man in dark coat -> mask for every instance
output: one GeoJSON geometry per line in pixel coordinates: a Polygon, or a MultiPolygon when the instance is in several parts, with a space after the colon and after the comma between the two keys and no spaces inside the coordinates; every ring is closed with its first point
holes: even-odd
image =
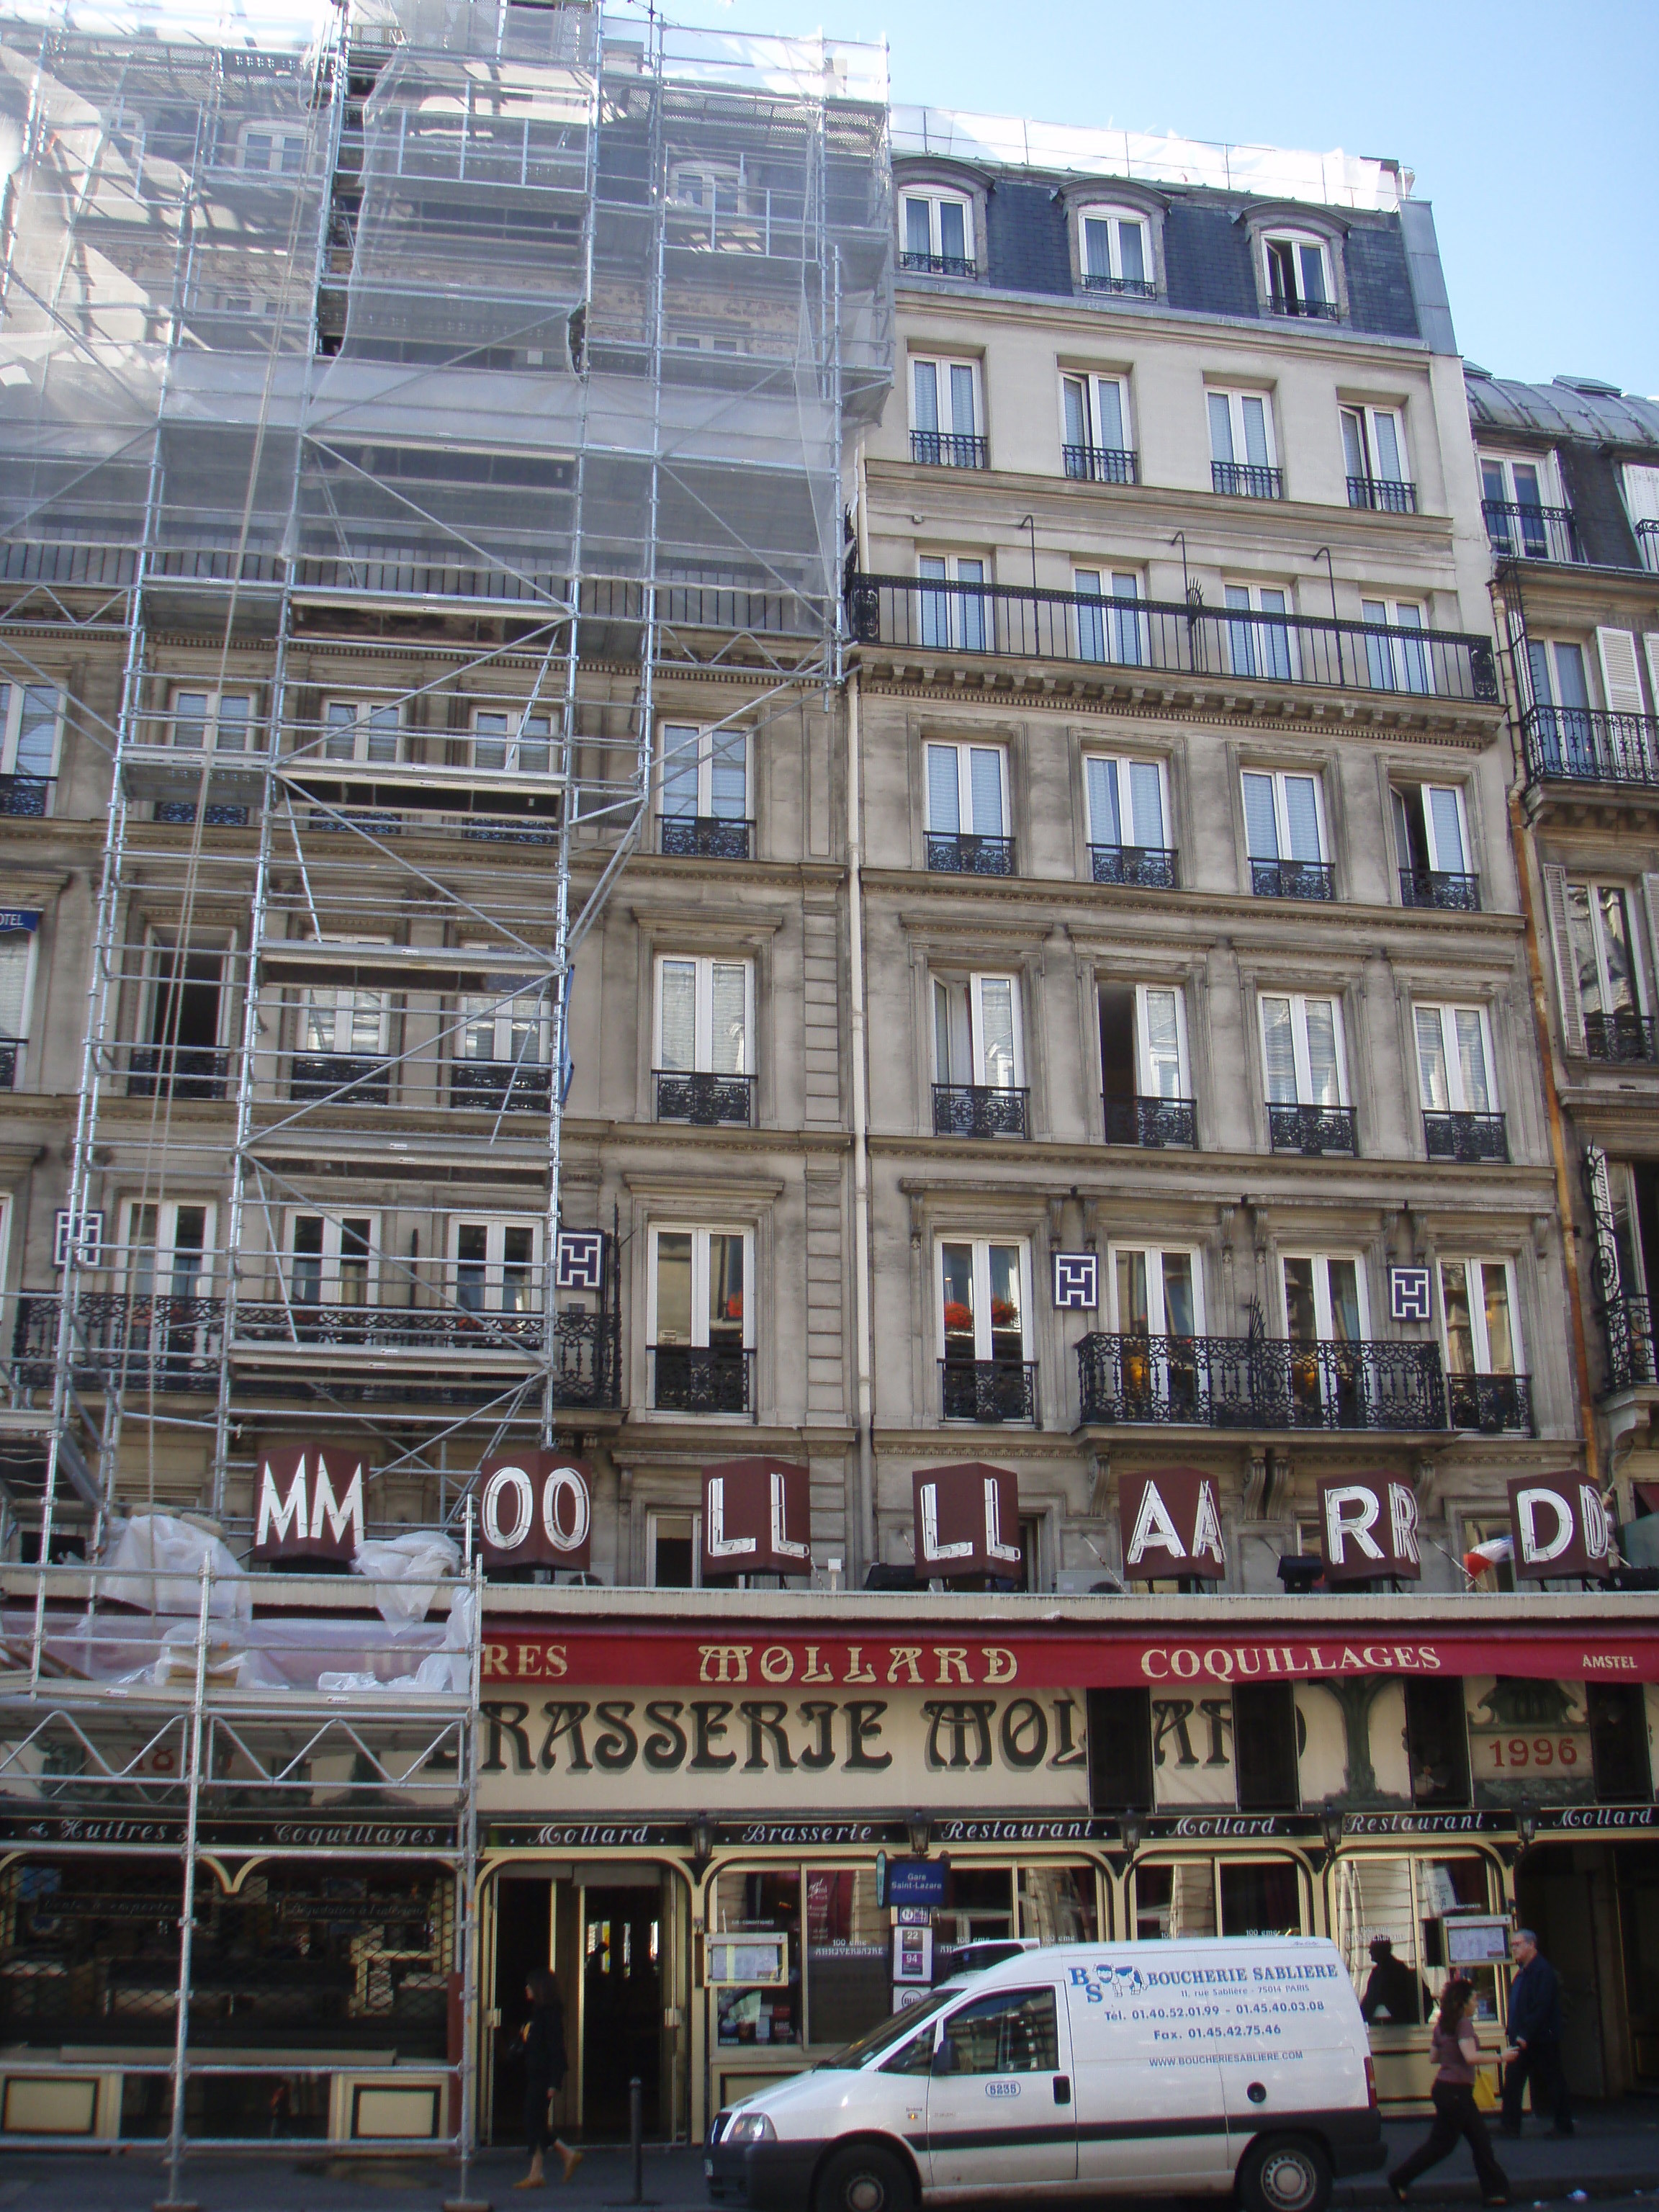
{"type": "Polygon", "coordinates": [[[1522,2102],[1524,2087],[1530,2078],[1532,2110],[1536,2116],[1547,2106],[1553,2110],[1554,2135],[1569,2137],[1575,2132],[1561,2051],[1563,2021],[1559,1979],[1553,1967],[1540,1952],[1534,1931],[1521,1929],[1511,1936],[1511,1955],[1517,1970],[1510,1983],[1508,2013],[1510,2049],[1506,2053],[1501,2123],[1504,2134],[1517,2137],[1522,2132],[1522,2102]]]}
{"type": "Polygon", "coordinates": [[[1372,1966],[1361,2002],[1362,2015],[1368,2026],[1380,2011],[1394,2024],[1419,2024],[1429,2017],[1434,2002],[1426,1987],[1409,1966],[1394,1954],[1391,1939],[1379,1935],[1369,1944],[1372,1966]]]}

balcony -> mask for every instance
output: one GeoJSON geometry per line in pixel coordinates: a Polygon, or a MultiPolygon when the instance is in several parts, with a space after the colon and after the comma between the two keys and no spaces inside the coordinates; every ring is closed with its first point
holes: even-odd
{"type": "Polygon", "coordinates": [[[1079,278],[1081,289],[1085,292],[1147,299],[1157,298],[1156,282],[1143,278],[1130,278],[1085,272],[1079,278]]]}
{"type": "Polygon", "coordinates": [[[1336,323],[1340,320],[1340,311],[1335,301],[1297,297],[1275,290],[1270,295],[1267,304],[1270,313],[1274,315],[1336,323]]]}
{"type": "Polygon", "coordinates": [[[1103,1100],[1105,1144],[1148,1149],[1195,1148],[1195,1107],[1192,1100],[1138,1096],[1130,1097],[1105,1096],[1103,1100]]]}
{"type": "Polygon", "coordinates": [[[389,1101],[391,1060],[386,1057],[331,1054],[294,1054],[291,1058],[289,1094],[295,1103],[328,1103],[347,1105],[386,1105],[389,1101]]]}
{"type": "Polygon", "coordinates": [[[1408,515],[1417,513],[1417,489],[1414,483],[1351,475],[1346,479],[1349,508],[1408,515]]]}
{"type": "Polygon", "coordinates": [[[1422,1431],[1445,1428],[1445,1398],[1439,1351],[1434,1345],[1380,1342],[1315,1343],[1257,1338],[1156,1336],[1094,1333],[1078,1345],[1082,1423],[1187,1425],[1220,1429],[1304,1429],[1422,1431]]]}
{"type": "Polygon", "coordinates": [[[1505,1116],[1502,1114],[1452,1111],[1424,1111],[1423,1117],[1427,1158],[1467,1164],[1509,1161],[1505,1116]]]}
{"type": "Polygon", "coordinates": [[[230,1054],[227,1050],[190,1046],[147,1045],[130,1048],[127,1095],[138,1099],[167,1096],[179,1100],[222,1100],[226,1097],[230,1054]]]}
{"type": "Polygon", "coordinates": [[[15,1090],[18,1073],[27,1040],[0,1036],[0,1093],[15,1090]]]}
{"type": "Polygon", "coordinates": [[[1066,444],[1062,447],[1064,473],[1069,480],[1120,485],[1133,485],[1138,483],[1138,456],[1130,449],[1099,448],[1091,446],[1066,444]]]}
{"type": "Polygon", "coordinates": [[[1399,877],[1401,902],[1404,907],[1473,913],[1480,912],[1479,878],[1476,875],[1414,866],[1401,867],[1399,877]]]}
{"type": "Polygon", "coordinates": [[[1525,559],[1571,564],[1583,561],[1572,512],[1568,508],[1483,500],[1482,509],[1492,551],[1500,557],[1525,559]]]}
{"type": "MultiPolygon", "coordinates": [[[[204,1394],[217,1393],[225,1305],[222,1299],[192,1296],[149,1296],[82,1291],[76,1303],[76,1329],[70,1359],[72,1380],[82,1389],[204,1394]]],[[[14,1377],[20,1387],[49,1387],[55,1372],[60,1303],[58,1292],[20,1294],[13,1342],[14,1377]]]]}
{"type": "Polygon", "coordinates": [[[911,431],[911,457],[913,463],[922,465],[984,471],[988,465],[987,441],[981,436],[933,431],[911,431]]]}
{"type": "Polygon", "coordinates": [[[754,1409],[753,1384],[754,1351],[733,1347],[660,1345],[648,1347],[653,1367],[651,1402],[657,1410],[702,1414],[752,1415],[754,1409]]]}
{"type": "Polygon", "coordinates": [[[1584,1015],[1585,1057],[1599,1063],[1614,1065],[1650,1065],[1659,1059],[1659,1041],[1655,1018],[1622,1010],[1613,1014],[1592,1013],[1584,1015]]]}
{"type": "Polygon", "coordinates": [[[1345,1107],[1267,1103],[1271,1149],[1277,1152],[1293,1152],[1307,1157],[1334,1156],[1354,1157],[1357,1151],[1353,1109],[1345,1107]]]}
{"type": "Polygon", "coordinates": [[[1044,662],[1165,676],[1185,691],[1196,682],[1249,682],[1275,690],[1322,689],[1445,702],[1496,702],[1499,693],[1491,641],[1468,634],[1206,606],[1200,602],[1168,603],[918,577],[854,574],[846,585],[850,635],[859,646],[1044,662]]]}
{"type": "Polygon", "coordinates": [[[1276,466],[1232,462],[1212,461],[1212,490],[1217,494],[1234,497],[1268,500],[1283,499],[1282,471],[1276,466]]]}
{"type": "Polygon", "coordinates": [[[1094,883],[1142,889],[1175,890],[1179,888],[1177,855],[1175,849],[1091,843],[1089,848],[1091,879],[1094,883]]]}
{"type": "Polygon", "coordinates": [[[1528,1375],[1453,1374],[1446,1377],[1451,1427],[1491,1434],[1510,1432],[1534,1434],[1528,1375]]]}
{"type": "Polygon", "coordinates": [[[1320,861],[1250,859],[1252,895],[1259,898],[1324,902],[1335,900],[1334,864],[1320,861]]]}
{"type": "Polygon", "coordinates": [[[1635,524],[1635,534],[1638,550],[1642,566],[1650,572],[1659,572],[1659,520],[1644,520],[1635,524]]]}
{"type": "Polygon", "coordinates": [[[456,1060],[449,1065],[449,1097],[452,1106],[475,1110],[547,1113],[550,1110],[550,1069],[533,1062],[456,1060]]]}
{"type": "Polygon", "coordinates": [[[0,775],[0,816],[29,818],[44,818],[48,813],[51,795],[56,778],[13,774],[0,775]]]}
{"type": "Polygon", "coordinates": [[[708,816],[663,817],[660,826],[660,851],[665,857],[748,860],[751,856],[753,819],[708,816]]]}
{"type": "Polygon", "coordinates": [[[902,272],[972,279],[977,276],[977,263],[974,258],[906,251],[899,256],[902,272]]]}
{"type": "Polygon", "coordinates": [[[749,1074],[654,1070],[655,1120],[688,1123],[693,1127],[751,1126],[755,1078],[749,1074]]]}
{"type": "MultiPolygon", "coordinates": [[[[521,1374],[526,1362],[539,1366],[548,1349],[549,1327],[540,1311],[487,1313],[452,1304],[398,1307],[314,1302],[292,1297],[288,1303],[241,1299],[236,1310],[233,1357],[259,1367],[261,1389],[285,1352],[301,1356],[307,1371],[321,1362],[372,1369],[376,1378],[353,1391],[333,1372],[328,1388],[336,1394],[395,1397],[418,1385],[412,1379],[435,1362],[451,1380],[439,1395],[461,1398],[475,1389],[487,1395],[501,1387],[502,1373],[521,1374]]],[[[572,1303],[556,1314],[550,1326],[550,1354],[556,1397],[559,1405],[615,1409],[620,1403],[618,1348],[615,1312],[603,1299],[593,1310],[572,1303]]]]}
{"type": "Polygon", "coordinates": [[[1583,708],[1533,706],[1522,719],[1528,780],[1532,782],[1555,781],[1628,786],[1659,793],[1659,718],[1583,708]]]}
{"type": "Polygon", "coordinates": [[[942,1419],[989,1424],[1036,1422],[1037,1363],[1007,1359],[977,1360],[947,1358],[939,1360],[942,1419]]]}
{"type": "Polygon", "coordinates": [[[1011,877],[1015,873],[1013,839],[977,834],[927,832],[927,866],[929,872],[1011,877]]]}
{"type": "Polygon", "coordinates": [[[936,1135],[981,1138],[1012,1137],[1024,1139],[1029,1136],[1029,1090],[1024,1087],[941,1084],[933,1085],[933,1132],[936,1135]]]}
{"type": "Polygon", "coordinates": [[[1620,1297],[1599,1308],[1606,1352],[1606,1375],[1601,1395],[1659,1382],[1659,1354],[1656,1351],[1652,1304],[1646,1297],[1620,1297]]]}

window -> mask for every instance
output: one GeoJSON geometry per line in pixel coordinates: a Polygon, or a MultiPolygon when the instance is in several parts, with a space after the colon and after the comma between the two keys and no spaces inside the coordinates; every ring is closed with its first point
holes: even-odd
{"type": "Polygon", "coordinates": [[[1480,910],[1479,881],[1471,866],[1471,849],[1462,791],[1456,786],[1396,785],[1391,787],[1391,803],[1402,904],[1475,912],[1480,910]]]}
{"type": "Polygon", "coordinates": [[[1497,1110],[1492,1045],[1486,1011],[1480,1006],[1419,1004],[1413,1009],[1420,1092],[1429,1158],[1507,1159],[1504,1118],[1497,1110]]]}
{"type": "Polygon", "coordinates": [[[465,1313],[522,1315],[539,1312],[542,1305],[540,1255],[542,1225],[539,1220],[452,1219],[449,1227],[450,1295],[465,1313]]]}
{"type": "Polygon", "coordinates": [[[1626,463],[1621,469],[1625,505],[1637,542],[1639,557],[1646,569],[1659,570],[1659,467],[1626,463]]]}
{"type": "Polygon", "coordinates": [[[1594,774],[1597,764],[1587,662],[1583,647],[1576,641],[1527,639],[1526,659],[1534,704],[1534,722],[1545,773],[1561,769],[1594,774]]]}
{"type": "Polygon", "coordinates": [[[207,1295],[214,1270],[213,1237],[216,1209],[211,1203],[172,1200],[158,1202],[128,1200],[125,1206],[125,1235],[127,1291],[134,1298],[191,1299],[207,1295]]]}
{"type": "Polygon", "coordinates": [[[713,1962],[708,1978],[715,1991],[715,2042],[720,2047],[797,2045],[804,2040],[799,1869],[761,1871],[723,1870],[717,1877],[708,1948],[713,1962]],[[738,1940],[729,1944],[715,1940],[729,1934],[738,1940]]]}
{"type": "Polygon", "coordinates": [[[905,190],[902,195],[903,231],[902,266],[907,271],[969,277],[976,276],[971,206],[966,198],[957,194],[905,190]]]}
{"type": "Polygon", "coordinates": [[[1133,484],[1138,478],[1129,416],[1127,380],[1115,375],[1065,374],[1061,383],[1064,471],[1068,479],[1133,484]]]}
{"type": "Polygon", "coordinates": [[[1274,1150],[1352,1153],[1354,1148],[1353,1117],[1346,1102],[1340,1008],[1335,998],[1264,993],[1259,1000],[1262,1051],[1271,1142],[1274,1150]]]}
{"type": "Polygon", "coordinates": [[[1571,959],[1589,1058],[1613,1060],[1644,1060],[1652,1057],[1651,981],[1640,931],[1632,911],[1633,895],[1621,884],[1571,882],[1565,885],[1566,918],[1571,959]]]}
{"type": "Polygon", "coordinates": [[[550,717],[546,712],[528,712],[514,708],[475,708],[472,715],[472,765],[478,770],[544,775],[549,769],[550,753],[550,717]]]}
{"type": "Polygon", "coordinates": [[[1084,760],[1087,829],[1093,880],[1159,888],[1176,888],[1176,856],[1170,841],[1170,820],[1165,766],[1161,761],[1090,754],[1084,760]]]}
{"type": "Polygon", "coordinates": [[[1528,1377],[1521,1373],[1521,1348],[1513,1267],[1507,1260],[1474,1257],[1443,1259],[1439,1266],[1443,1331],[1451,1423],[1455,1428],[1496,1432],[1531,1427],[1528,1377]]]}
{"type": "Polygon", "coordinates": [[[649,1328],[653,1359],[653,1402],[657,1407],[693,1412],[745,1413],[751,1411],[752,1302],[746,1293],[752,1272],[752,1232],[741,1229],[662,1227],[652,1229],[649,1328]]]}
{"type": "Polygon", "coordinates": [[[1187,1042],[1183,994],[1172,985],[1102,983],[1098,993],[1104,1133],[1108,1144],[1191,1146],[1195,1140],[1194,1113],[1187,1069],[1187,1042]]]}
{"type": "Polygon", "coordinates": [[[395,703],[362,700],[331,700],[325,704],[323,753],[328,761],[374,765],[390,765],[398,763],[402,719],[400,708],[395,703]]]}
{"type": "Polygon", "coordinates": [[[457,1057],[472,1065],[545,1064],[548,1058],[550,1023],[546,998],[537,990],[514,992],[515,976],[502,975],[486,978],[489,988],[483,994],[465,994],[461,1000],[457,1057]]]}
{"type": "Polygon", "coordinates": [[[1409,635],[1384,636],[1375,634],[1387,626],[1407,633],[1424,630],[1423,608],[1411,602],[1361,599],[1362,620],[1371,627],[1365,638],[1368,681],[1371,689],[1426,694],[1432,689],[1426,643],[1409,635]]]}
{"type": "Polygon", "coordinates": [[[918,555],[917,570],[925,585],[955,586],[959,588],[921,589],[919,593],[921,643],[938,648],[978,652],[987,650],[991,641],[992,603],[975,587],[984,584],[986,562],[977,556],[918,555]]]}
{"type": "Polygon", "coordinates": [[[1109,1285],[1112,1324],[1115,1333],[1127,1335],[1190,1339],[1204,1332],[1202,1275],[1199,1255],[1194,1250],[1115,1246],[1110,1249],[1109,1285]]]}
{"type": "Polygon", "coordinates": [[[276,123],[246,125],[242,135],[240,165],[245,171],[262,174],[292,176],[304,173],[307,142],[305,131],[276,123]]]}
{"type": "Polygon", "coordinates": [[[1531,459],[1482,454],[1480,459],[1483,509],[1490,542],[1499,556],[1565,562],[1578,557],[1572,515],[1557,496],[1554,457],[1551,455],[1531,459]]]}
{"type": "Polygon", "coordinates": [[[130,1055],[129,1096],[211,1099],[223,1097],[228,1056],[219,1050],[228,997],[224,988],[224,951],[192,946],[180,951],[173,934],[151,934],[148,950],[146,1042],[135,1045],[130,1055]]]}
{"type": "Polygon", "coordinates": [[[1079,216],[1079,261],[1084,289],[1149,298],[1157,295],[1151,243],[1146,218],[1137,211],[1103,209],[1088,210],[1079,216]]]}
{"type": "Polygon", "coordinates": [[[1212,490],[1237,496],[1277,498],[1282,495],[1282,478],[1275,462],[1271,402],[1267,394],[1212,389],[1206,394],[1212,461],[1212,490]]]}
{"type": "Polygon", "coordinates": [[[939,1356],[942,1365],[942,1413],[945,1419],[1014,1420],[1031,1419],[1034,1409],[1025,1322],[1030,1306],[1029,1247],[1023,1242],[965,1239],[941,1240],[937,1248],[939,1356]]]}
{"type": "Polygon", "coordinates": [[[251,742],[253,705],[251,695],[213,690],[179,690],[172,692],[168,718],[169,742],[177,749],[199,750],[210,747],[216,750],[240,753],[247,750],[251,742]]]}
{"type": "Polygon", "coordinates": [[[753,963],[711,957],[675,956],[658,959],[653,1064],[658,1119],[749,1125],[750,1117],[753,963]]]}
{"type": "Polygon", "coordinates": [[[1340,409],[1349,507],[1401,514],[1415,513],[1416,487],[1409,479],[1401,415],[1396,409],[1352,404],[1340,409]]]}
{"type": "Polygon", "coordinates": [[[1335,320],[1337,310],[1327,246],[1319,240],[1293,234],[1268,236],[1263,243],[1269,307],[1275,313],[1335,320]]]}
{"type": "Polygon", "coordinates": [[[0,932],[0,1091],[15,1089],[21,1074],[31,992],[35,931],[17,929],[0,932]]]}
{"type": "Polygon", "coordinates": [[[1231,672],[1237,676],[1280,682],[1296,682],[1299,659],[1295,632],[1286,619],[1290,613],[1289,594],[1284,588],[1228,583],[1223,586],[1225,604],[1235,617],[1227,623],[1228,649],[1231,672]]]}
{"type": "Polygon", "coordinates": [[[1151,660],[1146,616],[1139,611],[1140,583],[1134,572],[1109,572],[1079,568],[1074,574],[1079,659],[1142,666],[1151,660]]]}
{"type": "Polygon", "coordinates": [[[647,1515],[647,1587],[687,1589],[700,1587],[702,1516],[700,1511],[679,1512],[658,1510],[647,1515]]]}
{"type": "Polygon", "coordinates": [[[0,814],[40,816],[46,812],[46,787],[57,774],[63,696],[52,687],[0,683],[0,814]]]}
{"type": "Polygon", "coordinates": [[[934,1131],[936,1134],[1026,1135],[1025,1095],[1022,1086],[1018,979],[1012,975],[974,974],[961,977],[936,976],[933,979],[934,1131]]]}
{"type": "Polygon", "coordinates": [[[1287,1339],[1291,1347],[1288,1375],[1292,1420],[1348,1426],[1359,1424],[1363,1377],[1356,1348],[1369,1337],[1368,1301],[1361,1262],[1352,1256],[1311,1255],[1284,1256],[1282,1272],[1287,1339]]]}
{"type": "Polygon", "coordinates": [[[952,2056],[941,2069],[955,2075],[1002,2076],[1054,2071],[1059,2065],[1054,1991],[1048,1987],[1036,1990],[1001,1991],[963,2005],[951,2015],[942,2029],[941,2051],[947,2047],[952,2056]]]}
{"type": "Polygon", "coordinates": [[[289,1215],[289,1297],[294,1305],[362,1308],[373,1303],[377,1285],[379,1261],[376,1216],[370,1214],[336,1217],[308,1212],[294,1212],[289,1215]]]}
{"type": "Polygon", "coordinates": [[[748,784],[749,748],[747,731],[726,723],[709,726],[665,723],[660,730],[662,847],[665,854],[741,859],[749,858],[748,784]]]}
{"type": "Polygon", "coordinates": [[[926,744],[927,866],[937,872],[1012,873],[1012,840],[1007,836],[1006,758],[1003,748],[962,742],[930,741],[926,744]]]}
{"type": "Polygon", "coordinates": [[[913,357],[911,362],[911,455],[913,461],[934,465],[981,468],[988,465],[985,441],[981,431],[978,364],[968,361],[913,357]]]}
{"type": "Polygon", "coordinates": [[[385,993],[345,987],[311,986],[306,991],[303,1006],[301,1051],[308,1054],[383,1058],[387,1049],[387,1003],[385,993]]]}
{"type": "Polygon", "coordinates": [[[1244,770],[1242,779],[1247,847],[1254,896],[1321,899],[1334,897],[1334,871],[1327,858],[1320,781],[1316,775],[1285,771],[1244,770]]]}

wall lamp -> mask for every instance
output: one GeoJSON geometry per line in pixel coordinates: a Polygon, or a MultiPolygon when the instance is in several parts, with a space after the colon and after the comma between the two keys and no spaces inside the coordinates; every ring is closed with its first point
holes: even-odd
{"type": "Polygon", "coordinates": [[[927,1855],[931,1837],[931,1817],[925,1813],[918,1811],[907,1816],[906,1824],[910,1850],[914,1856],[922,1858],[927,1855]]]}
{"type": "Polygon", "coordinates": [[[694,1871],[700,1880],[712,1859],[714,1839],[714,1825],[711,1815],[707,1813],[699,1813],[690,1823],[691,1860],[694,1871]]]}
{"type": "Polygon", "coordinates": [[[1145,1822],[1142,1815],[1134,1810],[1124,1814],[1120,1820],[1120,1833],[1127,1863],[1132,1865],[1145,1839],[1145,1822]]]}

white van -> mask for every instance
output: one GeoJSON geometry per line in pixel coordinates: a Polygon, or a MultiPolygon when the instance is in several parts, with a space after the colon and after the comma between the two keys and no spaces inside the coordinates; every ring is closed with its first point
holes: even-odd
{"type": "Polygon", "coordinates": [[[1044,1947],[951,1980],[820,2065],[718,2112],[709,2130],[704,2176],[714,2200],[766,2212],[913,2212],[922,2203],[1000,2195],[1234,2194],[1248,2212],[1324,2212],[1334,2176],[1374,2169],[1386,2159],[1366,2033],[1350,1979],[1329,1941],[1271,1937],[1044,1947]]]}

